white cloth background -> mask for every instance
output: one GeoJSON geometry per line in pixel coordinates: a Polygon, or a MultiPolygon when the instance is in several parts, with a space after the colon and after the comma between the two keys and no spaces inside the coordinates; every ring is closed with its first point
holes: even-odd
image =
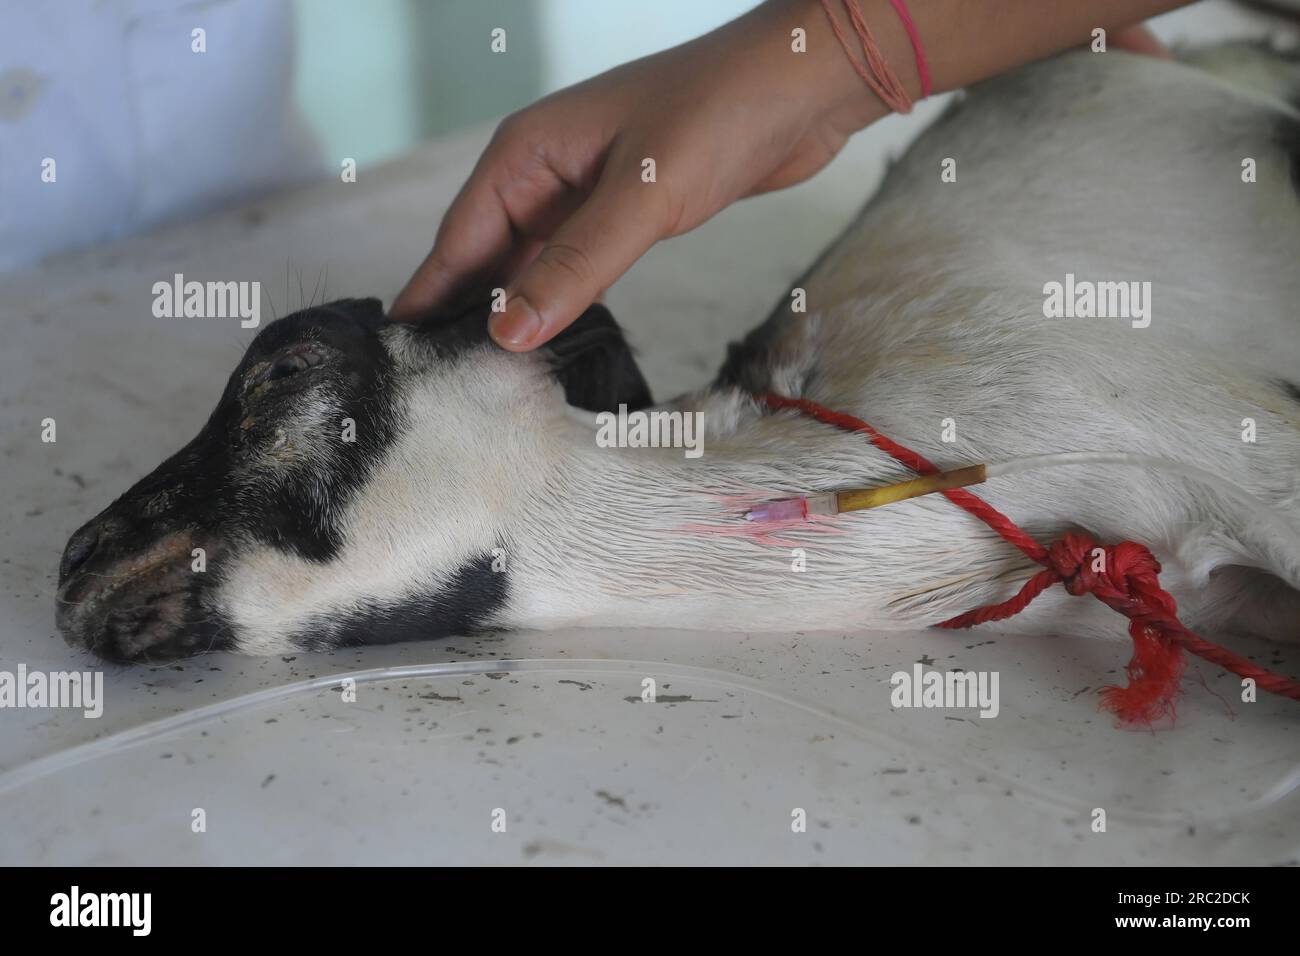
{"type": "Polygon", "coordinates": [[[135,0],[34,3],[27,0],[0,0],[0,269],[8,269],[69,248],[91,244],[214,209],[236,198],[272,189],[323,171],[311,136],[293,100],[293,11],[289,0],[135,0]],[[192,30],[206,30],[206,53],[192,52],[192,30]],[[42,182],[42,162],[55,159],[56,182],[42,182]]]}

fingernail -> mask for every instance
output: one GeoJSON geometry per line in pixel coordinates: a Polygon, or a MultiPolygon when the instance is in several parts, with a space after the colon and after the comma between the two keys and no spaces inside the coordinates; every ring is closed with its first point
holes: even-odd
{"type": "Polygon", "coordinates": [[[541,317],[522,296],[509,300],[505,312],[493,314],[489,321],[489,331],[493,339],[500,345],[511,350],[525,350],[531,347],[541,335],[543,327],[541,317]]]}

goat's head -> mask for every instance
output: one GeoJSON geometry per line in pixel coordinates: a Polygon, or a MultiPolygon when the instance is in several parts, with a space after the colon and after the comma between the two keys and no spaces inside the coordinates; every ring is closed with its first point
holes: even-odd
{"type": "Polygon", "coordinates": [[[649,405],[649,393],[618,327],[603,307],[595,306],[547,349],[523,356],[500,352],[485,335],[487,308],[473,308],[415,325],[386,324],[378,300],[346,300],[292,314],[267,326],[252,342],[199,435],[74,534],[62,555],[56,620],[66,640],[109,658],[132,661],[167,659],[221,647],[263,653],[435,637],[493,625],[509,598],[509,565],[493,557],[510,539],[507,499],[527,493],[529,477],[558,464],[546,434],[571,405],[592,411],[649,405]]]}

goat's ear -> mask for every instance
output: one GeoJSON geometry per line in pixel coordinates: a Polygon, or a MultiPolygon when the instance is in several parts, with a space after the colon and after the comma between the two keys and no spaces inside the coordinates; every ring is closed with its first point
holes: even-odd
{"type": "Polygon", "coordinates": [[[385,321],[384,311],[382,302],[376,298],[348,298],[328,303],[327,307],[334,310],[343,312],[369,327],[377,327],[385,321]]]}
{"type": "Polygon", "coordinates": [[[652,405],[651,393],[620,327],[607,308],[596,303],[544,347],[552,359],[554,374],[564,388],[568,404],[590,411],[617,411],[620,405],[626,405],[630,411],[652,405]]]}

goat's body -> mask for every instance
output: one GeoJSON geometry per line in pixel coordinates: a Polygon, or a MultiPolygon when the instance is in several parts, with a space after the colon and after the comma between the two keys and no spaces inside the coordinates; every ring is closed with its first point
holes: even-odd
{"type": "MultiPolygon", "coordinates": [[[[415,326],[385,324],[378,301],[343,300],[273,322],[254,339],[200,436],[72,536],[60,572],[60,625],[69,639],[130,660],[226,645],[258,653],[435,636],[478,627],[641,626],[743,630],[919,627],[1012,595],[1036,567],[991,531],[939,495],[775,532],[741,519],[747,501],[901,480],[905,470],[862,438],[789,413],[764,414],[753,394],[772,390],[856,415],[946,467],[1063,452],[1125,452],[1173,460],[1219,474],[1280,516],[1261,520],[1234,495],[1174,473],[1095,464],[995,477],[978,492],[1044,542],[1078,526],[1107,542],[1136,539],[1155,551],[1188,625],[1289,638],[1300,620],[1300,537],[1295,522],[1300,468],[1300,336],[1300,116],[1285,100],[1300,88],[1300,67],[1251,48],[1204,53],[1205,63],[1238,83],[1183,65],[1119,54],[1065,56],[980,87],[917,141],[858,220],[801,281],[807,312],[782,307],[732,352],[716,384],[671,406],[705,416],[702,458],[677,448],[601,448],[590,410],[647,400],[645,385],[613,320],[588,315],[541,353],[506,354],[486,341],[481,313],[415,326]],[[1047,317],[1045,289],[1072,276],[1085,283],[1150,283],[1134,318],[1047,317]],[[190,554],[206,547],[213,571],[190,573],[190,554]]],[[[1118,634],[1112,612],[1056,588],[1004,627],[1118,634]]]]}
{"type": "MultiPolygon", "coordinates": [[[[1122,55],[1075,54],[983,86],[923,136],[891,173],[877,198],[804,279],[808,314],[783,307],[732,356],[719,387],[680,400],[675,407],[706,412],[705,456],[690,463],[679,452],[595,449],[589,423],[557,439],[566,450],[527,514],[539,532],[513,541],[511,625],[618,624],[739,629],[917,627],[1011,595],[1036,567],[940,495],[759,540],[756,528],[736,529],[737,505],[719,496],[788,493],[883,483],[907,477],[902,468],[862,439],[792,415],[761,415],[741,394],[769,388],[859,416],[947,467],[1065,451],[1125,451],[1183,461],[1215,472],[1294,517],[1300,461],[1300,407],[1293,386],[1300,356],[1300,206],[1285,145],[1300,122],[1281,94],[1235,87],[1191,67],[1122,55]],[[1125,318],[1046,318],[1043,286],[1071,274],[1081,280],[1150,281],[1151,325],[1141,329],[1125,318]],[[1242,182],[1245,158],[1257,163],[1257,183],[1242,182]],[[941,181],[946,158],[956,159],[957,182],[941,181]],[[1257,442],[1242,441],[1246,418],[1256,422],[1257,442]],[[940,441],[947,420],[957,440],[940,441]]],[[[1300,587],[1300,538],[1292,527],[1260,526],[1239,503],[1175,474],[1096,464],[995,479],[977,491],[1045,542],[1079,526],[1105,541],[1138,540],[1155,550],[1190,622],[1214,627],[1231,618],[1246,631],[1293,637],[1299,607],[1290,588],[1242,569],[1260,569],[1300,587]]],[[[1009,627],[1117,632],[1113,612],[1057,591],[1009,627]]],[[[1273,73],[1300,88],[1295,69],[1273,73]]]]}

